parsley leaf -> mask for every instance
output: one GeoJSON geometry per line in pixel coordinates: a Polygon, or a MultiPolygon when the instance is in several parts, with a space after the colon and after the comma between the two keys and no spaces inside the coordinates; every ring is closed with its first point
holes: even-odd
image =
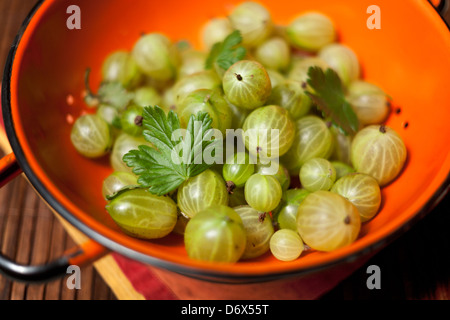
{"type": "Polygon", "coordinates": [[[242,41],[242,36],[239,30],[235,30],[226,37],[223,42],[218,42],[213,45],[206,61],[205,65],[205,69],[212,69],[215,63],[222,69],[226,70],[232,65],[237,62],[241,60],[245,57],[247,52],[246,48],[240,45],[242,41]]]}
{"type": "Polygon", "coordinates": [[[133,167],[133,172],[139,176],[138,182],[143,188],[148,188],[151,193],[158,195],[164,195],[174,190],[182,183],[191,177],[199,174],[209,168],[213,164],[206,164],[202,158],[198,159],[206,148],[215,142],[208,138],[213,131],[211,127],[212,120],[208,113],[200,112],[196,115],[191,115],[186,130],[180,129],[180,122],[176,113],[170,111],[167,116],[159,106],[144,108],[143,118],[144,136],[146,140],[153,144],[154,148],[144,145],[139,146],[137,150],[132,150],[123,156],[123,160],[129,167],[133,167]],[[179,138],[175,134],[180,134],[179,138]]]}
{"type": "Polygon", "coordinates": [[[308,71],[308,78],[307,82],[312,89],[312,92],[306,91],[306,93],[326,116],[331,118],[332,122],[349,135],[356,133],[359,128],[359,122],[357,117],[349,102],[346,100],[343,86],[341,80],[336,72],[329,68],[324,72],[320,67],[310,67],[308,71]]]}
{"type": "Polygon", "coordinates": [[[94,107],[100,104],[106,104],[114,107],[118,109],[124,109],[130,102],[134,97],[133,93],[126,90],[120,82],[105,82],[101,83],[97,94],[94,94],[90,88],[89,81],[90,69],[88,68],[85,74],[85,82],[86,92],[85,101],[89,106],[94,107]]]}
{"type": "Polygon", "coordinates": [[[112,106],[118,109],[122,109],[126,107],[130,102],[134,96],[131,92],[129,92],[123,87],[121,83],[117,82],[106,82],[102,83],[98,91],[98,95],[101,102],[108,105],[112,106]]]}
{"type": "Polygon", "coordinates": [[[176,43],[176,48],[180,51],[182,51],[187,50],[191,48],[191,45],[189,41],[187,40],[181,40],[176,43]]]}

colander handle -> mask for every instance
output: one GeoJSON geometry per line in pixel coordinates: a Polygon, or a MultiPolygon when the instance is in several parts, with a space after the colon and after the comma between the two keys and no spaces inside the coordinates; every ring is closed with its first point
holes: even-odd
{"type": "MultiPolygon", "coordinates": [[[[39,265],[24,265],[16,263],[1,253],[0,254],[0,272],[6,276],[14,280],[26,282],[44,282],[61,277],[67,274],[69,266],[73,265],[80,266],[85,265],[103,256],[107,251],[104,247],[92,240],[88,241],[67,251],[60,257],[50,262],[39,265]]],[[[22,171],[13,153],[11,153],[0,159],[0,188],[22,173],[22,171]]]]}
{"type": "Polygon", "coordinates": [[[450,8],[450,5],[449,0],[429,0],[429,1],[435,8],[438,13],[443,17],[445,16],[447,12],[450,8]]]}

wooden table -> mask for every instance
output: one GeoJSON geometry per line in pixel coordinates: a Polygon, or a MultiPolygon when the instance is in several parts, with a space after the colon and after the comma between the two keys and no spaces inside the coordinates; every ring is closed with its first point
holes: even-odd
{"type": "MultiPolygon", "coordinates": [[[[327,294],[321,299],[441,299],[446,300],[450,298],[450,196],[447,196],[437,208],[404,235],[379,253],[352,275],[327,294]],[[378,265],[381,271],[381,290],[369,290],[366,285],[368,276],[366,268],[371,265],[378,265]]],[[[70,228],[47,208],[22,176],[0,190],[0,251],[22,263],[40,263],[57,256],[80,240],[81,235],[70,228]]],[[[33,299],[37,300],[50,299],[66,299],[70,300],[87,299],[105,300],[114,299],[143,299],[133,290],[125,277],[113,276],[121,273],[111,261],[105,260],[83,270],[82,290],[68,290],[64,278],[46,284],[30,285],[14,282],[0,276],[0,300],[19,299],[33,299]]],[[[36,0],[1,0],[0,5],[0,70],[4,69],[4,63],[11,44],[22,22],[34,4],[36,0]]]]}

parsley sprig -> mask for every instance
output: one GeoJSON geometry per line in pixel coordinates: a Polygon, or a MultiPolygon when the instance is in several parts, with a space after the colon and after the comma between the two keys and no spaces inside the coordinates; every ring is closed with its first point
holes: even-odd
{"type": "Polygon", "coordinates": [[[215,63],[222,69],[226,70],[232,65],[237,62],[241,60],[245,57],[247,52],[246,48],[240,45],[242,42],[242,36],[239,30],[235,30],[226,37],[223,42],[219,42],[214,44],[210,52],[205,64],[205,69],[212,69],[215,63]]]}
{"type": "Polygon", "coordinates": [[[325,72],[319,67],[310,67],[308,71],[308,78],[307,82],[312,89],[312,92],[308,91],[306,93],[326,116],[331,118],[332,122],[347,134],[351,135],[357,132],[359,128],[359,122],[357,117],[349,102],[345,99],[345,94],[341,79],[335,71],[329,68],[325,72]]]}
{"type": "Polygon", "coordinates": [[[91,89],[89,83],[90,68],[88,68],[85,73],[85,82],[86,94],[84,98],[87,104],[92,107],[98,106],[100,104],[104,104],[109,105],[117,109],[124,109],[130,102],[134,97],[133,93],[129,92],[120,82],[105,82],[101,83],[96,95],[91,89]]]}
{"type": "Polygon", "coordinates": [[[172,140],[173,136],[180,128],[180,122],[176,113],[170,111],[167,116],[160,107],[145,107],[143,115],[144,138],[155,146],[140,145],[137,150],[131,150],[122,158],[129,167],[133,167],[133,172],[139,176],[138,181],[141,187],[148,188],[151,193],[158,195],[164,195],[172,191],[189,178],[199,174],[209,168],[213,164],[208,164],[197,157],[202,155],[204,150],[211,146],[215,142],[211,138],[213,131],[211,127],[212,120],[208,113],[200,112],[195,115],[191,115],[184,135],[172,140]]]}

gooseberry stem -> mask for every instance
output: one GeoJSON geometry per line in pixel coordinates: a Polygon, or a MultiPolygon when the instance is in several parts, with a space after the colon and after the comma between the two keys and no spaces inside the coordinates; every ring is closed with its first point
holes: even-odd
{"type": "Polygon", "coordinates": [[[98,95],[94,94],[91,89],[90,86],[89,82],[89,78],[91,70],[90,68],[87,68],[85,74],[84,80],[86,93],[85,100],[90,106],[95,106],[99,104],[100,103],[98,95]]]}
{"type": "Polygon", "coordinates": [[[138,126],[142,126],[143,122],[143,117],[139,115],[135,117],[134,123],[138,126]]]}
{"type": "Polygon", "coordinates": [[[265,218],[267,213],[265,211],[263,214],[262,212],[259,216],[259,222],[262,222],[260,223],[264,222],[265,218]]]}
{"type": "Polygon", "coordinates": [[[227,181],[226,184],[227,190],[229,194],[233,194],[234,190],[236,187],[235,183],[231,181],[227,181]]]}
{"type": "Polygon", "coordinates": [[[345,220],[344,218],[344,223],[347,225],[349,225],[351,221],[350,217],[348,216],[346,216],[345,220]]]}

